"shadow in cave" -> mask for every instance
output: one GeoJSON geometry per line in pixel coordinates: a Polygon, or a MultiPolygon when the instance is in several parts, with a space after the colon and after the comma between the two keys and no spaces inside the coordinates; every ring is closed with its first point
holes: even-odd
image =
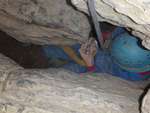
{"type": "Polygon", "coordinates": [[[140,113],[142,113],[142,108],[141,110],[142,106],[142,102],[144,97],[147,93],[150,88],[150,84],[146,86],[144,90],[144,91],[139,98],[138,103],[139,101],[139,109],[140,113]]]}
{"type": "Polygon", "coordinates": [[[27,44],[20,42],[8,35],[4,32],[0,31],[0,53],[1,53],[10,58],[16,62],[20,65],[25,68],[48,68],[48,64],[47,60],[42,53],[41,48],[41,46],[40,45],[28,44],[27,44]]]}

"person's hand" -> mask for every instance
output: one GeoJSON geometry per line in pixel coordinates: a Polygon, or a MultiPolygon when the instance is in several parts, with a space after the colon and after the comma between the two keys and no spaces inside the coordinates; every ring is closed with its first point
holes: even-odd
{"type": "Polygon", "coordinates": [[[91,38],[91,39],[86,42],[87,43],[82,44],[80,50],[79,51],[82,58],[85,62],[88,67],[91,66],[95,65],[94,64],[94,57],[96,53],[97,49],[96,41],[91,38]]]}

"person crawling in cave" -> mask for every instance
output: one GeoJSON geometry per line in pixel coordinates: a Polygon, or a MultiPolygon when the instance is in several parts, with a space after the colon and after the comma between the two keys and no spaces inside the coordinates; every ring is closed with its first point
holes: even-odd
{"type": "Polygon", "coordinates": [[[82,44],[77,44],[70,46],[62,46],[50,45],[44,46],[42,47],[45,57],[49,59],[49,65],[54,65],[54,67],[62,67],[68,70],[70,70],[74,72],[79,74],[88,72],[97,73],[107,73],[114,76],[120,77],[124,79],[134,81],[143,80],[147,80],[150,76],[150,51],[143,48],[139,42],[140,42],[137,38],[131,35],[124,28],[118,27],[110,33],[112,41],[112,42],[109,49],[103,50],[98,49],[96,42],[92,39],[91,39],[86,42],[82,44]]]}
{"type": "Polygon", "coordinates": [[[102,32],[104,39],[108,39],[112,40],[110,44],[110,48],[102,50],[98,48],[95,40],[91,39],[86,42],[82,44],[78,43],[71,46],[44,45],[43,46],[35,45],[23,45],[22,43],[15,40],[11,37],[6,35],[5,33],[1,33],[0,35],[1,39],[0,44],[0,52],[14,60],[19,64],[25,68],[49,68],[53,67],[57,68],[61,67],[74,72],[80,74],[88,72],[97,73],[107,73],[111,75],[123,78],[123,79],[135,81],[148,79],[150,76],[150,51],[144,48],[140,43],[141,41],[137,38],[133,36],[127,31],[123,28],[119,27],[115,28],[109,30],[110,27],[106,28],[102,31],[102,32]]]}

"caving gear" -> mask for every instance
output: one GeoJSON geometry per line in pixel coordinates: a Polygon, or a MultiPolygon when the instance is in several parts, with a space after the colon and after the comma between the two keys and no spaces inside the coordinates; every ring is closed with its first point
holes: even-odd
{"type": "Polygon", "coordinates": [[[143,72],[150,71],[150,50],[145,49],[140,43],[141,41],[137,38],[133,36],[126,32],[121,34],[116,37],[115,38],[112,43],[111,50],[111,55],[114,62],[123,69],[124,69],[131,72],[143,72]]]}
{"type": "Polygon", "coordinates": [[[89,13],[90,13],[94,28],[97,36],[96,39],[98,43],[97,43],[100,48],[101,46],[101,49],[105,48],[102,46],[104,45],[104,41],[101,30],[100,23],[98,22],[97,15],[96,11],[95,6],[94,0],[89,0],[87,1],[88,5],[89,13]]]}

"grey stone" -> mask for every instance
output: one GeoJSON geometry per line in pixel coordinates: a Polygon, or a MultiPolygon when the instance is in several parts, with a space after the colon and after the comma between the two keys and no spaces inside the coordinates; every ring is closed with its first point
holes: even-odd
{"type": "Polygon", "coordinates": [[[77,11],[72,7],[68,5],[67,6],[66,0],[12,0],[0,0],[0,29],[4,31],[13,37],[20,41],[29,43],[44,44],[72,44],[76,42],[81,42],[87,39],[90,31],[90,26],[89,22],[87,18],[84,14],[77,11]]]}
{"type": "Polygon", "coordinates": [[[142,109],[142,113],[150,113],[150,106],[149,108],[150,104],[150,90],[148,91],[147,92],[144,97],[142,104],[142,108],[140,109],[142,109]]]}

